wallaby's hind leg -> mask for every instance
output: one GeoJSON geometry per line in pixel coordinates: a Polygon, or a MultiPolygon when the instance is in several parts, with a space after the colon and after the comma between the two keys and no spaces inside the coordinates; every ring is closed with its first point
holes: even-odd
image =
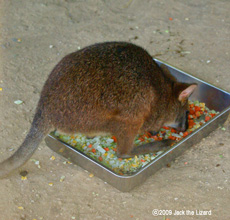
{"type": "Polygon", "coordinates": [[[168,140],[157,141],[141,145],[133,148],[131,152],[131,153],[133,156],[136,155],[150,153],[154,153],[160,151],[164,151],[168,150],[175,141],[174,141],[170,139],[166,139],[168,140]]]}

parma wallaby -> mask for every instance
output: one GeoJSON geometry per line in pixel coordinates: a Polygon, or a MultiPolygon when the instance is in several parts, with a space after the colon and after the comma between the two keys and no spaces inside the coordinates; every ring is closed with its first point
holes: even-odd
{"type": "Polygon", "coordinates": [[[80,133],[84,133],[90,136],[100,134],[113,134],[117,139],[117,153],[119,157],[124,158],[131,157],[137,154],[148,153],[164,149],[171,144],[171,140],[156,142],[135,147],[133,144],[135,136],[140,132],[149,131],[157,131],[164,125],[171,126],[182,131],[186,130],[187,122],[188,98],[196,88],[196,84],[188,84],[177,82],[165,66],[159,67],[150,55],[142,48],[133,44],[124,42],[107,42],[89,46],[66,56],[55,66],[48,78],[42,90],[40,98],[30,130],[24,141],[17,151],[8,159],[4,161],[0,164],[0,177],[21,166],[29,159],[45,136],[55,129],[68,134],[80,133]]]}

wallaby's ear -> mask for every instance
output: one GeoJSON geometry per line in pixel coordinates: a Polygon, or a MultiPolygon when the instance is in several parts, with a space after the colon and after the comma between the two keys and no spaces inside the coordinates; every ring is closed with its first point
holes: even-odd
{"type": "Polygon", "coordinates": [[[171,74],[167,66],[163,64],[162,63],[160,67],[166,77],[171,79],[172,81],[176,82],[177,81],[175,77],[171,74]]]}
{"type": "Polygon", "coordinates": [[[178,100],[182,102],[188,99],[191,94],[193,93],[197,86],[196,84],[192,84],[190,85],[188,84],[187,88],[184,89],[179,93],[178,100]]]}

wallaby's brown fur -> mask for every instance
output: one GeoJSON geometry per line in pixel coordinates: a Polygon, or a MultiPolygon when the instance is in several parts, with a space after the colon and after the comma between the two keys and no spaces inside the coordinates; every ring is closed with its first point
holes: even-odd
{"type": "Polygon", "coordinates": [[[164,125],[170,125],[182,130],[186,130],[186,121],[187,99],[196,86],[176,82],[176,79],[170,75],[169,71],[164,67],[160,68],[146,51],[140,47],[127,42],[109,42],[92,45],[64,57],[54,68],[48,78],[43,88],[30,131],[22,145],[15,154],[5,161],[0,164],[0,176],[4,176],[12,170],[22,165],[28,160],[35,150],[42,139],[51,131],[55,129],[68,134],[72,134],[78,132],[93,135],[99,133],[109,133],[116,136],[117,140],[117,152],[119,157],[128,157],[143,153],[152,152],[170,144],[170,141],[158,142],[134,148],[133,143],[135,137],[138,133],[150,130],[157,131],[164,125]]]}

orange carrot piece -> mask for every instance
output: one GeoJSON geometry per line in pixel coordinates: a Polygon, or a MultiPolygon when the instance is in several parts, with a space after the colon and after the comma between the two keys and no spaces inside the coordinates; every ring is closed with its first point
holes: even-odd
{"type": "Polygon", "coordinates": [[[211,118],[208,116],[205,117],[205,122],[209,121],[211,118]]]}
{"type": "Polygon", "coordinates": [[[115,136],[112,136],[112,138],[116,144],[117,140],[115,136]]]}
{"type": "Polygon", "coordinates": [[[98,157],[99,161],[103,161],[103,158],[100,156],[98,157]]]}

